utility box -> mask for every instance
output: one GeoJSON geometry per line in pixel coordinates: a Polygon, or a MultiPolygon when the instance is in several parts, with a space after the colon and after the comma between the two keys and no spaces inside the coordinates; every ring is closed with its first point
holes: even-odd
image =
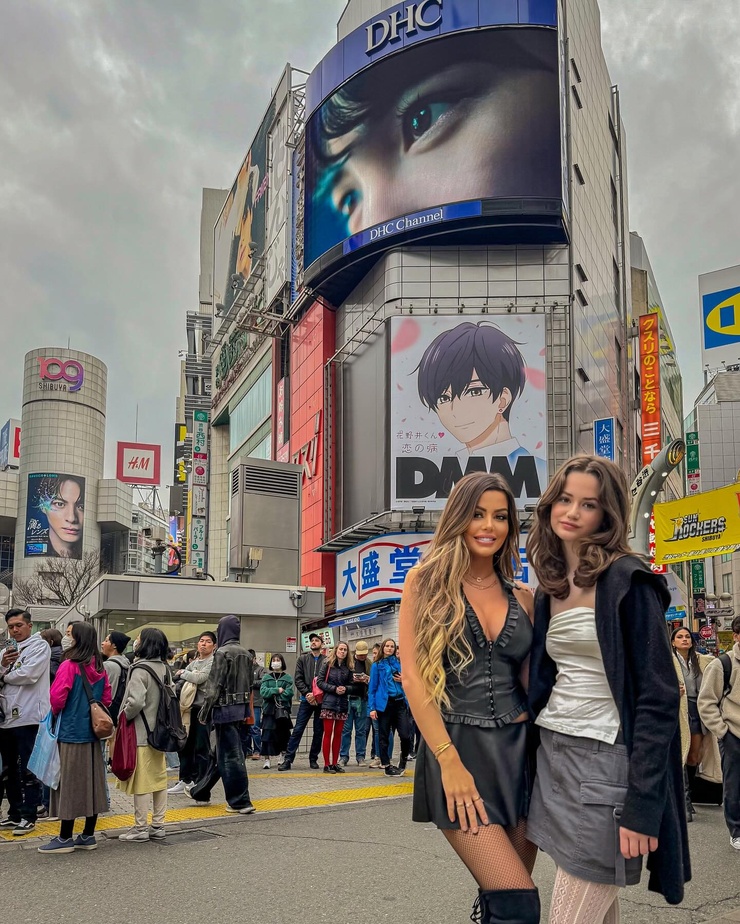
{"type": "Polygon", "coordinates": [[[230,489],[231,497],[229,570],[232,580],[249,580],[262,584],[297,584],[300,579],[300,509],[303,468],[299,465],[251,458],[241,463],[231,472],[230,489]],[[262,550],[261,558],[254,553],[257,548],[262,550]]]}

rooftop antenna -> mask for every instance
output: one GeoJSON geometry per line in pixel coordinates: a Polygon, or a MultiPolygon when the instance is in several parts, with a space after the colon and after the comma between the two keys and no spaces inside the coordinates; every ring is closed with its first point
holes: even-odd
{"type": "Polygon", "coordinates": [[[138,441],[138,425],[139,407],[137,402],[136,406],[135,427],[135,441],[138,441]]]}

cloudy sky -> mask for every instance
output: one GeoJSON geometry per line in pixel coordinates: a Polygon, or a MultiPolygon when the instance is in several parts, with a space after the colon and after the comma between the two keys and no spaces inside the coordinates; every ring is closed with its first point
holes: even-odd
{"type": "MultiPolygon", "coordinates": [[[[133,438],[137,403],[140,440],[163,443],[169,461],[185,312],[197,308],[200,187],[230,185],[285,62],[308,70],[332,44],[343,0],[15,0],[2,0],[0,7],[0,294],[4,364],[0,394],[0,421],[20,414],[22,357],[30,348],[68,344],[101,357],[109,368],[107,476],[112,474],[115,440],[133,438]]],[[[628,132],[631,227],[644,237],[677,341],[688,404],[702,382],[698,349],[697,274],[740,262],[738,145],[740,130],[740,19],[735,0],[601,0],[605,47],[613,80],[621,86],[623,116],[628,132]]]]}

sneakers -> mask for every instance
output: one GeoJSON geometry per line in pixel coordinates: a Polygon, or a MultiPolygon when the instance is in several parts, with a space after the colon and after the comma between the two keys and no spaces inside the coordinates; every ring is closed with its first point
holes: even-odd
{"type": "Polygon", "coordinates": [[[129,842],[148,842],[150,838],[149,831],[145,829],[140,829],[135,827],[120,835],[119,836],[119,840],[129,842]]]}
{"type": "Polygon", "coordinates": [[[404,770],[398,767],[390,765],[385,768],[385,775],[392,776],[400,776],[404,775],[404,770]]]}
{"type": "Polygon", "coordinates": [[[166,790],[168,794],[182,794],[188,792],[188,787],[190,787],[194,784],[181,780],[173,786],[166,790]]]}
{"type": "Polygon", "coordinates": [[[740,836],[736,837],[730,836],[730,843],[733,848],[740,851],[740,836]]]}
{"type": "Polygon", "coordinates": [[[284,759],[283,761],[278,764],[278,771],[287,771],[291,769],[292,762],[288,759],[284,759]]]}
{"type": "Polygon", "coordinates": [[[365,766],[366,762],[365,758],[357,758],[357,765],[360,766],[365,766]]]}
{"type": "Polygon", "coordinates": [[[382,765],[379,757],[377,757],[372,759],[368,765],[368,769],[381,769],[382,765]]]}
{"type": "Polygon", "coordinates": [[[60,854],[73,853],[75,849],[75,842],[72,838],[64,839],[56,836],[48,843],[37,848],[39,853],[47,854],[56,853],[60,854]]]}
{"type": "Polygon", "coordinates": [[[345,767],[347,766],[349,762],[349,758],[347,757],[341,757],[339,763],[340,767],[345,767]]]}
{"type": "Polygon", "coordinates": [[[327,774],[335,774],[337,773],[337,769],[332,765],[328,765],[323,767],[323,772],[327,774]]]}
{"type": "Polygon", "coordinates": [[[45,807],[40,807],[37,811],[37,820],[41,819],[46,820],[49,816],[49,810],[45,807]]]}
{"type": "Polygon", "coordinates": [[[13,819],[9,817],[0,820],[0,828],[14,828],[18,826],[21,820],[17,819],[13,819]]]}
{"type": "Polygon", "coordinates": [[[309,765],[310,769],[317,770],[319,769],[319,765],[317,760],[309,760],[309,765]]]}
{"type": "Polygon", "coordinates": [[[202,807],[211,805],[211,803],[210,799],[208,800],[193,800],[195,801],[195,805],[198,806],[202,807]]]}
{"type": "Polygon", "coordinates": [[[344,768],[344,766],[335,764],[333,767],[335,773],[340,773],[342,774],[346,772],[344,768]]]}
{"type": "Polygon", "coordinates": [[[249,815],[256,812],[256,808],[252,803],[248,803],[247,805],[241,808],[235,808],[227,805],[225,809],[226,813],[235,814],[249,815]]]}
{"type": "Polygon", "coordinates": [[[15,827],[12,833],[15,836],[22,836],[34,830],[36,826],[34,822],[31,822],[26,819],[22,819],[15,827]]]}
{"type": "Polygon", "coordinates": [[[263,769],[270,769],[271,767],[270,761],[269,758],[264,761],[263,765],[263,769]]]}
{"type": "Polygon", "coordinates": [[[152,826],[149,830],[149,836],[150,840],[160,840],[166,838],[166,832],[164,824],[159,826],[152,826]]]}
{"type": "Polygon", "coordinates": [[[408,757],[408,761],[414,761],[416,758],[416,752],[413,751],[409,753],[408,757]]]}
{"type": "MultiPolygon", "coordinates": [[[[93,850],[98,847],[95,835],[88,835],[80,834],[75,838],[73,843],[74,849],[87,850],[93,850]]],[[[61,840],[58,837],[57,840],[61,840]]]]}

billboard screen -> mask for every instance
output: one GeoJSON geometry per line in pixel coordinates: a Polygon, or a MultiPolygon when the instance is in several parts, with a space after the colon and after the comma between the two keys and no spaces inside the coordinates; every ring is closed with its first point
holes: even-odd
{"type": "Polygon", "coordinates": [[[500,472],[511,485],[519,508],[536,503],[547,482],[547,400],[544,314],[498,316],[482,321],[463,320],[459,315],[393,318],[391,324],[390,392],[391,508],[400,510],[422,505],[427,510],[442,510],[453,484],[470,471],[500,472]]]}
{"type": "Polygon", "coordinates": [[[656,504],[654,508],[655,528],[655,562],[661,564],[669,564],[731,553],[740,547],[740,484],[731,484],[722,488],[668,502],[656,504]]]}
{"type": "Polygon", "coordinates": [[[699,291],[701,302],[702,340],[702,364],[713,371],[721,368],[722,364],[733,365],[740,363],[740,265],[699,276],[699,291]]]}
{"type": "Polygon", "coordinates": [[[559,59],[555,2],[536,5],[548,9],[545,23],[519,22],[516,3],[513,16],[489,14],[481,5],[451,0],[425,10],[425,22],[439,21],[435,30],[415,25],[412,42],[394,42],[392,32],[411,20],[384,16],[351,34],[321,63],[321,101],[308,120],[306,134],[304,266],[308,268],[326,254],[318,269],[369,248],[382,249],[416,236],[502,221],[507,214],[562,211],[561,133],[559,59]],[[328,79],[339,48],[344,82],[328,79]]]}
{"type": "Polygon", "coordinates": [[[214,305],[222,303],[227,311],[233,302],[236,294],[231,284],[231,276],[239,273],[245,280],[249,278],[255,263],[265,250],[266,232],[266,205],[269,180],[267,172],[267,137],[275,112],[275,105],[273,100],[260,126],[258,132],[230,190],[214,229],[214,270],[213,281],[214,305]]]}
{"type": "Polygon", "coordinates": [[[80,560],[82,556],[85,500],[85,477],[69,474],[32,473],[28,475],[28,485],[24,550],[24,557],[56,557],[80,560]]]}

